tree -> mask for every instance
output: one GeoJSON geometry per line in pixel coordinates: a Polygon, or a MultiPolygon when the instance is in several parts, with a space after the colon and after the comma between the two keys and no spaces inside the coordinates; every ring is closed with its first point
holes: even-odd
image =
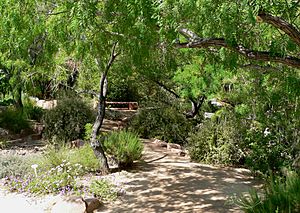
{"type": "Polygon", "coordinates": [[[156,48],[159,42],[159,38],[156,24],[156,20],[153,16],[154,12],[152,2],[143,0],[137,1],[96,1],[92,0],[86,1],[57,1],[54,6],[49,5],[49,18],[47,19],[48,31],[48,36],[55,39],[59,43],[60,51],[64,50],[67,55],[73,56],[76,60],[80,60],[83,66],[90,66],[83,69],[98,73],[99,83],[99,88],[98,92],[89,91],[96,95],[99,101],[97,109],[98,113],[93,128],[91,139],[91,145],[96,155],[102,163],[101,169],[104,173],[108,173],[108,166],[106,157],[101,142],[96,137],[102,124],[105,113],[105,103],[107,90],[108,74],[114,69],[113,64],[117,63],[121,63],[128,69],[141,69],[152,62],[148,59],[151,51],[156,48]]]}

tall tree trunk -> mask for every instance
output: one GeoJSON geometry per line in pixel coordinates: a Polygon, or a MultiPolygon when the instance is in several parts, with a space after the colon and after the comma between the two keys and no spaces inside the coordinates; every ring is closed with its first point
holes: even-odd
{"type": "MultiPolygon", "coordinates": [[[[105,155],[102,142],[104,141],[104,137],[97,141],[97,136],[103,122],[105,114],[105,106],[107,90],[107,75],[114,61],[118,54],[115,53],[115,49],[117,44],[116,42],[113,46],[111,53],[110,59],[107,64],[104,71],[101,74],[100,85],[100,89],[98,97],[98,101],[99,101],[97,109],[97,116],[93,126],[91,138],[91,146],[97,159],[99,159],[101,167],[101,171],[105,174],[109,174],[109,168],[106,155],[105,155]]],[[[101,61],[97,60],[98,65],[100,68],[100,62],[101,61]]]]}
{"type": "Polygon", "coordinates": [[[105,73],[102,73],[100,83],[100,85],[104,85],[100,88],[100,92],[98,100],[97,112],[97,116],[95,122],[93,126],[91,140],[91,145],[93,149],[95,156],[100,160],[102,172],[106,174],[109,173],[109,168],[106,156],[104,152],[103,146],[102,143],[104,140],[97,140],[97,136],[103,122],[105,114],[105,103],[106,99],[107,83],[107,79],[105,73]]]}

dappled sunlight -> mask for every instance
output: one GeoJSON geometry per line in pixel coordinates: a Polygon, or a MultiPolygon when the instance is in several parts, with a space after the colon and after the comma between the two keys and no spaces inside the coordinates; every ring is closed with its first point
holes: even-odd
{"type": "Polygon", "coordinates": [[[169,154],[163,158],[159,159],[165,152],[164,150],[159,150],[149,147],[146,143],[147,156],[144,156],[148,159],[153,158],[158,158],[158,160],[148,163],[142,163],[136,164],[134,168],[128,172],[128,177],[129,181],[125,187],[127,192],[120,200],[113,204],[107,204],[110,206],[100,210],[106,212],[198,212],[240,212],[238,208],[228,203],[227,200],[232,196],[241,194],[248,191],[253,186],[258,187],[260,183],[252,178],[249,171],[244,169],[226,168],[222,168],[201,164],[189,162],[189,158],[181,157],[169,154]]]}

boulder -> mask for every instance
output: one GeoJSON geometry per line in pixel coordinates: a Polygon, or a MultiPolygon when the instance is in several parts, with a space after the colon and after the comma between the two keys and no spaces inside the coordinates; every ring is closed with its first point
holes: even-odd
{"type": "Polygon", "coordinates": [[[98,199],[94,198],[88,198],[84,200],[86,201],[85,202],[87,206],[86,208],[86,212],[88,213],[92,213],[94,210],[99,209],[99,208],[102,204],[101,203],[98,199]]]}

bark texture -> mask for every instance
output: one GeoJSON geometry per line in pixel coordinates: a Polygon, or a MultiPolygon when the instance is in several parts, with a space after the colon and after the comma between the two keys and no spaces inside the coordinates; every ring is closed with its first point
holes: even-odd
{"type": "Polygon", "coordinates": [[[117,56],[117,54],[115,54],[116,42],[113,46],[111,53],[111,56],[106,66],[104,71],[101,74],[100,84],[100,88],[98,96],[97,116],[92,129],[91,142],[91,146],[97,159],[99,159],[101,166],[101,170],[104,174],[108,174],[109,172],[109,168],[107,160],[107,158],[104,152],[103,145],[104,137],[97,141],[97,136],[101,127],[102,126],[105,114],[105,106],[107,90],[107,75],[114,61],[117,56]]]}

